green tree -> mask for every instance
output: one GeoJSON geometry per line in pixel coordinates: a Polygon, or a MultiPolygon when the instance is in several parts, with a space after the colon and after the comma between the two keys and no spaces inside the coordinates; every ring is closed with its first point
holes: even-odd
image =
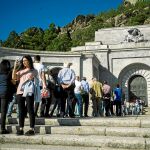
{"type": "Polygon", "coordinates": [[[14,31],[10,32],[10,33],[7,39],[5,39],[7,40],[3,42],[2,45],[2,46],[12,48],[17,48],[17,45],[20,38],[16,32],[17,31],[14,31]]]}
{"type": "Polygon", "coordinates": [[[30,49],[35,50],[43,50],[45,49],[45,45],[42,43],[44,43],[43,41],[44,31],[40,28],[34,27],[32,27],[26,30],[26,31],[21,34],[21,38],[22,48],[30,49]]]}
{"type": "Polygon", "coordinates": [[[2,46],[3,42],[4,41],[0,40],[0,46],[2,46]]]}
{"type": "Polygon", "coordinates": [[[92,27],[86,27],[88,28],[77,30],[77,31],[73,33],[71,37],[72,37],[72,46],[79,46],[77,45],[81,46],[85,44],[85,42],[92,41],[94,40],[94,37],[95,33],[92,27]]]}
{"type": "Polygon", "coordinates": [[[57,37],[60,31],[60,28],[59,27],[57,28],[54,23],[52,23],[48,26],[50,27],[44,31],[44,35],[43,40],[46,46],[48,46],[52,41],[53,40],[57,37]]]}
{"type": "Polygon", "coordinates": [[[47,50],[50,51],[60,51],[65,52],[66,51],[70,51],[71,45],[72,47],[72,42],[70,38],[67,33],[65,33],[58,36],[58,37],[51,41],[51,43],[47,46],[47,50]]]}
{"type": "Polygon", "coordinates": [[[128,25],[131,26],[138,25],[142,25],[146,19],[146,16],[145,15],[141,13],[142,14],[139,14],[135,16],[130,18],[128,22],[128,25]]]}

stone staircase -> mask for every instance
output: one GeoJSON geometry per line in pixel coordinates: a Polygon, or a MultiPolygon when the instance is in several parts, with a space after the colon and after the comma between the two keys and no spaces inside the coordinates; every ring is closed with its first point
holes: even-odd
{"type": "MultiPolygon", "coordinates": [[[[16,136],[16,132],[18,128],[18,119],[14,118],[9,118],[7,121],[7,129],[13,134],[4,135],[0,135],[0,142],[2,146],[1,150],[6,150],[10,149],[8,145],[13,145],[14,149],[18,149],[16,145],[21,145],[21,149],[49,149],[51,148],[55,150],[60,149],[67,149],[72,150],[76,149],[89,150],[87,149],[94,150],[104,150],[108,149],[121,150],[121,149],[125,150],[129,149],[144,150],[144,149],[149,150],[150,148],[150,115],[142,115],[138,116],[134,116],[114,117],[101,117],[93,118],[91,117],[79,119],[81,118],[36,118],[36,124],[35,128],[36,136],[16,136]],[[28,148],[25,147],[28,146],[28,148]]],[[[29,119],[26,119],[25,124],[25,131],[29,130],[29,119]]]]}
{"type": "Polygon", "coordinates": [[[144,112],[145,110],[145,114],[150,115],[150,107],[145,107],[144,112]]]}

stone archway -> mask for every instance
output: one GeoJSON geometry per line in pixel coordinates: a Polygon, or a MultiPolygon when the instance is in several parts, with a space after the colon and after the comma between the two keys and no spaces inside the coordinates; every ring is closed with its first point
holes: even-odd
{"type": "Polygon", "coordinates": [[[120,72],[119,77],[119,79],[118,77],[120,84],[121,82],[121,86],[125,94],[125,98],[128,102],[129,100],[129,87],[131,79],[137,76],[140,76],[144,78],[146,82],[147,90],[147,97],[146,95],[147,99],[146,102],[149,107],[150,105],[150,66],[140,63],[134,63],[136,64],[131,64],[127,66],[120,72]]]}
{"type": "Polygon", "coordinates": [[[148,105],[147,96],[147,85],[146,81],[144,77],[139,75],[134,75],[136,76],[132,76],[129,80],[129,84],[128,82],[129,86],[128,84],[129,90],[128,88],[129,96],[129,100],[132,101],[138,98],[139,99],[144,100],[146,106],[148,105]]]}

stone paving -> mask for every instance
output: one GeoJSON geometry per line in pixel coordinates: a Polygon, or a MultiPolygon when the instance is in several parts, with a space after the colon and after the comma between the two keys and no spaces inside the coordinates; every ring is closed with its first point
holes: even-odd
{"type": "MultiPolygon", "coordinates": [[[[38,149],[67,149],[67,148],[72,150],[76,149],[83,150],[88,148],[92,150],[108,149],[120,149],[118,150],[125,149],[140,149],[138,150],[150,149],[150,115],[142,115],[138,116],[113,117],[100,117],[94,118],[90,117],[86,118],[45,118],[36,118],[36,136],[18,136],[15,134],[17,130],[18,126],[18,119],[14,117],[7,120],[7,129],[13,133],[6,135],[0,135],[1,150],[15,149],[20,148],[19,146],[23,145],[21,149],[35,149],[35,147],[38,149]],[[14,147],[10,147],[11,143],[14,147]]],[[[29,127],[29,120],[28,117],[25,121],[25,132],[29,127]]]]}

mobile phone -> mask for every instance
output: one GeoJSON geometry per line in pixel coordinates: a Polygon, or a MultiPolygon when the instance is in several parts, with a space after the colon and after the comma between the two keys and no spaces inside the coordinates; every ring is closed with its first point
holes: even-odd
{"type": "Polygon", "coordinates": [[[19,55],[16,59],[17,62],[20,62],[22,59],[21,55],[20,57],[19,55]]]}

